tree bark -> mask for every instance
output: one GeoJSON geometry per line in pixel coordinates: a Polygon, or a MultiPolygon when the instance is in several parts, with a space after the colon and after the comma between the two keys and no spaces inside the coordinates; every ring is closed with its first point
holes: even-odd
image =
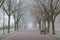
{"type": "Polygon", "coordinates": [[[17,23],[17,31],[18,29],[18,21],[17,23]]]}
{"type": "Polygon", "coordinates": [[[18,29],[18,25],[19,17],[18,19],[19,15],[19,13],[18,11],[17,18],[17,31],[18,29]]]}
{"type": "Polygon", "coordinates": [[[48,26],[47,31],[49,34],[50,30],[49,32],[50,27],[50,23],[51,22],[47,21],[48,22],[48,26]]]}
{"type": "MultiPolygon", "coordinates": [[[[17,17],[17,30],[18,30],[18,17],[17,17]]],[[[18,15],[17,15],[18,16],[18,15]]]]}
{"type": "Polygon", "coordinates": [[[52,34],[55,35],[55,23],[54,25],[55,22],[52,18],[52,34]]]}
{"type": "Polygon", "coordinates": [[[15,32],[16,30],[16,21],[15,23],[15,32]]]}
{"type": "Polygon", "coordinates": [[[41,22],[39,22],[39,29],[41,29],[41,22]]]}
{"type": "Polygon", "coordinates": [[[3,35],[5,35],[5,31],[4,30],[5,30],[4,25],[4,14],[3,12],[3,35]]]}
{"type": "Polygon", "coordinates": [[[10,33],[10,16],[8,16],[8,33],[10,33]]]}

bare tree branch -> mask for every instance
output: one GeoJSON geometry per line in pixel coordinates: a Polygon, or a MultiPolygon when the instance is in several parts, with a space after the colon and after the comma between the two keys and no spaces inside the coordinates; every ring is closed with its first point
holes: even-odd
{"type": "Polygon", "coordinates": [[[1,1],[0,8],[2,6],[5,0],[0,0],[1,1]]]}
{"type": "Polygon", "coordinates": [[[18,11],[20,9],[16,9],[14,10],[13,10],[11,14],[9,15],[11,15],[18,11]]]}
{"type": "Polygon", "coordinates": [[[56,4],[53,10],[55,11],[58,7],[59,0],[57,0],[56,4]]]}
{"type": "Polygon", "coordinates": [[[60,10],[55,14],[54,18],[54,20],[59,13],[60,15],[60,10]]]}
{"type": "Polygon", "coordinates": [[[7,10],[6,10],[4,6],[1,8],[7,13],[5,14],[9,15],[7,10]]]}

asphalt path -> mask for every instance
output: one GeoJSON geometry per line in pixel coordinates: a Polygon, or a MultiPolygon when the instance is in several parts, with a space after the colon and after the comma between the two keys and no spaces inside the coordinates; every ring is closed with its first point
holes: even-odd
{"type": "Polygon", "coordinates": [[[52,40],[50,36],[47,35],[49,34],[40,34],[40,31],[38,30],[26,30],[22,31],[18,31],[11,35],[2,39],[3,40],[52,40]]]}

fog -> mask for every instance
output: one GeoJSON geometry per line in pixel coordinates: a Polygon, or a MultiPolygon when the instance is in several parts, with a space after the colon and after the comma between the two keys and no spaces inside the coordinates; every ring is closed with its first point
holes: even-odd
{"type": "MultiPolygon", "coordinates": [[[[31,14],[30,7],[31,9],[31,5],[30,2],[31,4],[30,0],[22,0],[22,2],[23,4],[21,5],[26,6],[27,5],[26,9],[25,7],[26,11],[26,13],[25,11],[23,18],[22,16],[23,21],[23,25],[27,27],[28,28],[35,27],[39,26],[38,25],[36,21],[32,15],[31,14]]],[[[0,9],[0,27],[4,26],[3,25],[3,11],[4,10],[0,9]]],[[[4,25],[7,26],[8,24],[8,17],[5,13],[4,17],[5,15],[4,20],[4,25]]],[[[12,15],[11,18],[10,24],[14,26],[14,19],[12,15]]],[[[56,23],[60,23],[60,15],[58,15],[56,19],[56,23]]],[[[18,4],[18,1],[17,2],[18,4]]]]}

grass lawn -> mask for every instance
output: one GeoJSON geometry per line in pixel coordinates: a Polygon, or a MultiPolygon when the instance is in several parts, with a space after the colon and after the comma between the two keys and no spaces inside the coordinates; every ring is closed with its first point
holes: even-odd
{"type": "Polygon", "coordinates": [[[56,40],[60,40],[60,31],[56,31],[56,36],[55,34],[56,40]]]}
{"type": "Polygon", "coordinates": [[[60,40],[60,32],[59,28],[56,28],[55,32],[57,33],[54,35],[52,35],[52,30],[50,30],[50,35],[54,38],[56,39],[54,40],[60,40]]]}
{"type": "MultiPolygon", "coordinates": [[[[6,35],[8,33],[7,29],[5,29],[4,32],[6,35]]],[[[3,35],[3,30],[0,30],[0,35],[3,35]]],[[[10,32],[13,32],[14,30],[15,29],[10,29],[10,32]]]]}

